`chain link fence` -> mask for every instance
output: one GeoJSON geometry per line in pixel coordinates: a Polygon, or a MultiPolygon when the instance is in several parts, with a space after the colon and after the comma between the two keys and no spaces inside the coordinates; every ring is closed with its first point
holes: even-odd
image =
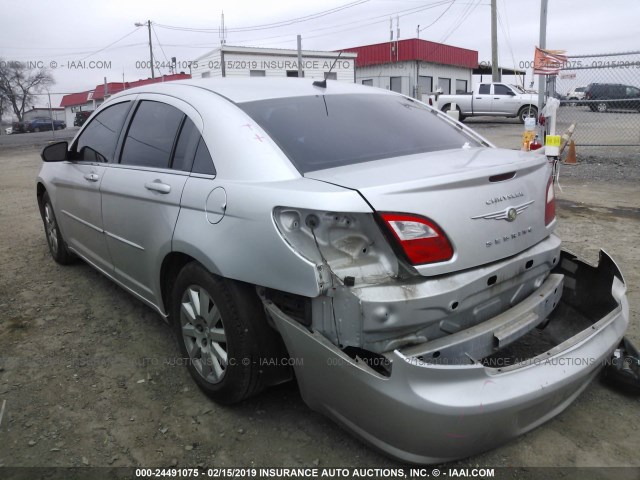
{"type": "Polygon", "coordinates": [[[576,124],[573,138],[577,145],[594,147],[603,146],[636,147],[640,146],[640,51],[632,52],[571,56],[557,77],[550,78],[548,89],[550,94],[562,100],[557,116],[557,131],[562,132],[572,124],[576,124]]]}

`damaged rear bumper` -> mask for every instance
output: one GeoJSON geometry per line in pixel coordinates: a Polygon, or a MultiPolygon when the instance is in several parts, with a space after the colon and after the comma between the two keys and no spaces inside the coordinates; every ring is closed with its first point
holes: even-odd
{"type": "MultiPolygon", "coordinates": [[[[531,302],[530,316],[520,308],[511,329],[497,327],[469,338],[484,338],[488,332],[506,339],[518,325],[529,322],[543,326],[480,359],[469,357],[469,362],[439,362],[427,353],[433,351],[428,344],[388,352],[387,358],[392,362],[391,374],[385,375],[350,357],[319,333],[311,331],[286,315],[272,303],[265,304],[284,340],[290,355],[301,360],[295,363],[295,372],[303,398],[310,407],[327,415],[359,437],[391,456],[412,463],[435,463],[461,458],[490,449],[541,424],[565,409],[590,382],[609,358],[620,341],[628,324],[629,310],[623,278],[617,266],[606,253],[601,252],[598,267],[591,266],[564,250],[554,272],[553,285],[562,288],[562,297],[548,296],[560,302],[547,319],[538,317],[547,314],[539,302],[531,302]]],[[[458,342],[455,348],[465,348],[464,342],[458,342]]]]}

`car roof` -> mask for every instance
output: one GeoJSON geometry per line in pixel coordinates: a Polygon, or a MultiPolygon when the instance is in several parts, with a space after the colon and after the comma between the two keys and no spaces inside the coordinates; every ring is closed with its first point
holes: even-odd
{"type": "Polygon", "coordinates": [[[244,77],[242,78],[214,78],[183,80],[152,84],[126,90],[112,97],[141,93],[158,93],[181,97],[185,95],[191,97],[209,93],[214,93],[222,96],[235,103],[241,103],[259,100],[314,95],[353,94],[385,94],[394,95],[395,93],[380,89],[351,83],[332,80],[327,80],[327,88],[312,85],[316,80],[309,78],[266,78],[244,77]]]}

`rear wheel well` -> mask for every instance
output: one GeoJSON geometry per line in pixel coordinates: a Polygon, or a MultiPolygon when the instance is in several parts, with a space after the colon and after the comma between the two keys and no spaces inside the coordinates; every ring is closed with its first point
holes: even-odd
{"type": "Polygon", "coordinates": [[[177,276],[182,268],[189,263],[196,260],[194,258],[186,254],[179,252],[172,252],[167,255],[163,261],[160,272],[161,280],[161,290],[163,305],[166,313],[170,312],[171,307],[170,303],[172,286],[177,276]]]}
{"type": "MultiPolygon", "coordinates": [[[[263,382],[265,386],[278,384],[290,380],[294,376],[291,367],[281,361],[289,355],[280,334],[275,327],[270,324],[265,311],[264,316],[255,314],[250,316],[253,320],[255,328],[259,330],[260,348],[260,355],[271,360],[264,363],[263,371],[263,382]]],[[[208,271],[206,267],[196,259],[181,252],[171,252],[163,260],[160,273],[162,300],[165,310],[170,316],[172,311],[172,291],[177,278],[183,268],[192,263],[196,263],[203,268],[208,271]]],[[[241,301],[240,305],[244,312],[250,305],[263,311],[262,302],[257,293],[255,285],[219,277],[228,285],[229,291],[235,292],[234,299],[243,298],[247,301],[241,301]]],[[[175,319],[169,318],[170,324],[175,319]]]]}
{"type": "Polygon", "coordinates": [[[42,200],[43,196],[46,191],[46,189],[42,183],[38,182],[37,185],[37,200],[40,211],[42,212],[42,208],[43,208],[42,204],[42,200]]]}

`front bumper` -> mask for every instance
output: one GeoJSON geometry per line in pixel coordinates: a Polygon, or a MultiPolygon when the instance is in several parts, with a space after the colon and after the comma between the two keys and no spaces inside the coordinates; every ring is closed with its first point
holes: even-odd
{"type": "MultiPolygon", "coordinates": [[[[488,450],[538,426],[566,408],[596,375],[619,343],[628,324],[629,310],[623,278],[617,266],[606,253],[601,252],[598,267],[592,267],[564,250],[554,273],[564,275],[562,300],[549,321],[559,342],[523,361],[516,348],[515,354],[505,353],[501,366],[470,360],[469,364],[446,365],[429,362],[410,348],[389,352],[393,367],[389,376],[378,373],[362,362],[347,355],[323,336],[306,328],[287,316],[272,303],[265,304],[283,338],[291,357],[296,358],[295,372],[303,398],[310,407],[327,415],[359,437],[392,457],[412,463],[435,463],[454,460],[488,450]]],[[[518,344],[508,346],[513,350],[518,344]]],[[[492,360],[500,359],[499,353],[492,360]]]]}

